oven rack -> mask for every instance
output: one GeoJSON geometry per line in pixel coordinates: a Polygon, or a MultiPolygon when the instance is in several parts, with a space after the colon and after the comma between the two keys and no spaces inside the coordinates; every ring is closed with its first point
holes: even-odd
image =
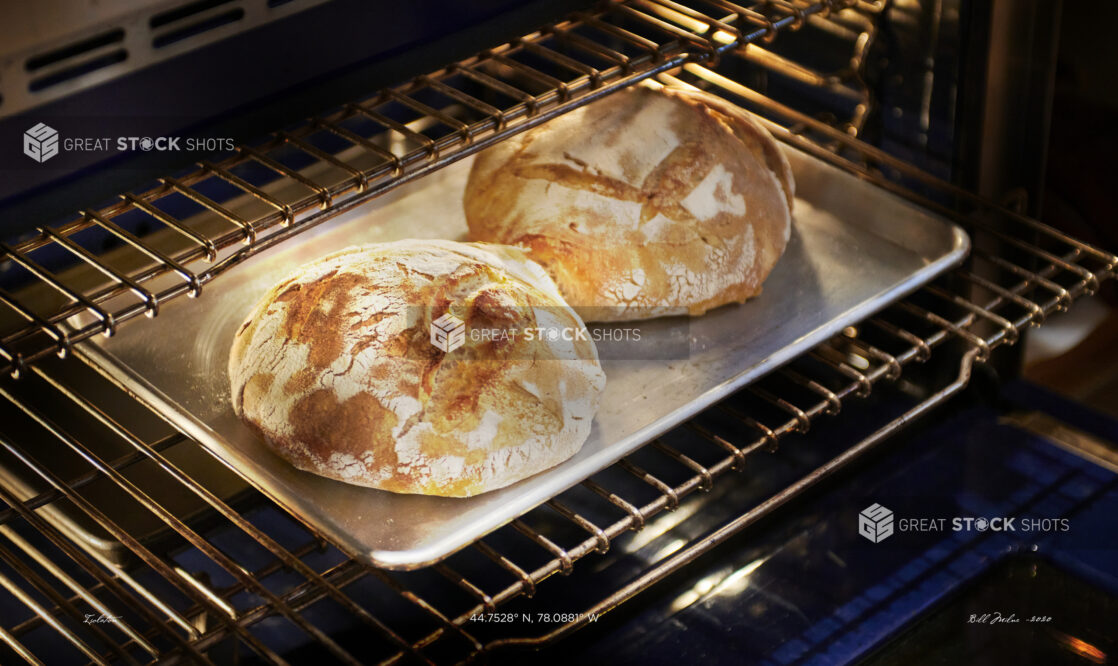
{"type": "Polygon", "coordinates": [[[30,364],[52,354],[67,357],[74,344],[100,333],[111,337],[117,327],[142,315],[157,316],[161,304],[184,295],[195,297],[216,277],[251,256],[400,185],[474,153],[495,142],[652,75],[688,62],[716,62],[721,54],[754,42],[773,39],[780,30],[800,28],[814,16],[840,10],[854,0],[772,0],[747,7],[723,0],[700,0],[704,11],[670,0],[624,0],[584,13],[440,70],[274,133],[256,145],[239,145],[231,155],[161,179],[151,187],[122,194],[113,205],[81,211],[78,217],[56,226],[42,226],[22,242],[0,244],[0,370],[18,375],[30,364]],[[245,209],[236,199],[248,199],[258,205],[245,209]]]}
{"type": "MultiPolygon", "coordinates": [[[[851,399],[868,397],[878,384],[895,382],[908,366],[956,354],[939,352],[948,335],[924,335],[908,347],[911,326],[899,329],[895,313],[866,321],[862,328],[888,334],[874,344],[854,330],[846,332],[720,404],[714,411],[679,427],[690,436],[680,441],[669,434],[442,563],[417,572],[389,572],[365,565],[335,550],[312,528],[288,516],[279,530],[258,527],[259,515],[230,505],[209,489],[206,481],[187,475],[163,451],[187,437],[176,431],[151,441],[130,430],[123,415],[142,406],[137,402],[112,412],[72,385],[63,368],[81,361],[53,361],[32,367],[25,379],[0,382],[0,399],[33,421],[39,447],[51,444],[74,451],[89,463],[89,473],[61,480],[2,431],[0,447],[44,480],[47,490],[23,499],[0,487],[0,585],[26,607],[22,616],[4,618],[0,639],[15,654],[37,664],[29,645],[42,646],[46,636],[61,638],[92,663],[185,657],[201,659],[230,637],[269,662],[284,662],[252,629],[270,618],[284,618],[284,631],[295,632],[324,650],[323,655],[344,663],[459,660],[511,645],[544,644],[582,625],[585,615],[538,637],[482,641],[473,635],[471,617],[495,611],[521,596],[531,596],[553,575],[570,574],[583,559],[657,538],[656,518],[677,512],[684,517],[715,490],[733,485],[729,472],[748,475],[751,460],[771,453],[793,433],[804,433],[823,416],[835,416],[851,399]],[[117,568],[78,546],[58,525],[35,510],[56,501],[70,501],[126,545],[139,563],[117,568]],[[146,545],[81,496],[83,488],[97,477],[110,478],[128,505],[115,510],[154,512],[179,539],[162,549],[146,545]],[[129,481],[128,470],[143,461],[155,461],[162,481],[201,498],[222,520],[219,528],[195,529],[129,481]],[[50,416],[62,407],[105,427],[132,452],[108,461],[50,416]],[[358,640],[340,644],[312,621],[326,604],[364,629],[358,640]],[[87,615],[117,618],[105,626],[84,624],[87,615]],[[885,350],[888,338],[906,348],[896,355],[885,350]],[[24,397],[25,386],[36,390],[36,398],[24,397]],[[195,555],[188,569],[182,551],[195,555]]],[[[675,552],[586,612],[606,611],[762,517],[965,386],[977,349],[972,346],[963,357],[958,377],[944,389],[918,398],[916,406],[837,458],[739,516],[717,532],[675,552]]],[[[250,504],[278,514],[261,495],[250,504]]]]}
{"type": "MultiPolygon", "coordinates": [[[[968,264],[782,368],[684,425],[640,451],[440,564],[418,572],[391,573],[362,565],[334,549],[311,528],[257,496],[244,507],[218,498],[210,481],[183,472],[165,453],[189,438],[169,427],[156,436],[129,425],[127,414],[143,406],[112,410],[99,401],[104,391],[79,389],[70,372],[93,372],[77,359],[22,364],[23,380],[0,382],[0,406],[22,417],[37,437],[14,437],[15,427],[0,419],[0,447],[42,478],[48,489],[28,498],[0,490],[0,586],[25,612],[0,621],[0,642],[29,662],[50,639],[93,662],[219,657],[224,646],[244,645],[265,660],[282,661],[264,637],[274,637],[273,622],[317,648],[315,653],[346,662],[455,661],[507,647],[545,645],[579,628],[577,619],[524,639],[484,635],[469,618],[537,593],[544,603],[549,578],[586,569],[580,562],[648,540],[661,518],[681,516],[735,482],[727,472],[748,473],[750,465],[776,449],[795,449],[793,435],[874,393],[897,390],[914,394],[916,406],[824,465],[706,535],[654,561],[642,574],[607,593],[592,608],[611,608],[690,561],[732,532],[742,529],[965,386],[971,366],[1114,276],[1118,259],[929,176],[857,140],[853,121],[838,130],[680,55],[690,63],[652,71],[662,82],[702,86],[764,115],[779,138],[956,219],[973,231],[975,249],[968,264]],[[137,561],[123,568],[97,559],[36,509],[68,500],[120,538],[137,561]],[[151,511],[176,538],[170,546],[137,541],[99,507],[82,500],[82,490],[99,479],[122,489],[122,502],[133,511],[151,511]],[[219,526],[195,526],[129,484],[127,472],[144,462],[154,462],[166,484],[201,498],[218,518],[219,526]],[[56,423],[55,415],[64,412],[98,425],[129,451],[107,460],[75,433],[76,422],[56,423]],[[79,453],[89,470],[73,478],[56,478],[32,456],[49,445],[79,453]],[[905,385],[917,366],[953,368],[959,372],[938,392],[905,385]],[[357,639],[326,635],[321,617],[326,607],[365,630],[357,639]],[[87,614],[121,617],[116,623],[86,625],[80,620],[87,614]],[[259,527],[261,511],[283,521],[281,527],[259,527]],[[896,173],[922,188],[920,194],[897,184],[896,173]]],[[[691,8],[728,4],[693,2],[691,8]]],[[[766,66],[763,55],[750,63],[766,66]]]]}
{"type": "Polygon", "coordinates": [[[153,440],[132,432],[121,415],[110,412],[90,397],[104,392],[77,389],[65,376],[78,359],[34,366],[22,381],[3,380],[0,398],[36,424],[35,447],[45,447],[51,440],[88,458],[89,472],[63,480],[33,460],[27,446],[0,427],[0,446],[45,479],[50,489],[25,499],[0,490],[6,508],[0,513],[0,585],[27,607],[23,617],[4,619],[0,639],[16,653],[35,662],[23,642],[38,634],[59,635],[93,662],[203,655],[231,636],[271,661],[278,657],[250,630],[269,618],[281,616],[342,661],[366,661],[369,655],[325,636],[307,617],[323,604],[337,604],[356,622],[371,625],[386,653],[373,655],[383,663],[453,654],[455,659],[501,647],[545,644],[575,630],[584,620],[574,620],[537,637],[481,641],[473,635],[470,616],[500,608],[520,596],[531,595],[555,574],[571,573],[580,561],[641,538],[659,516],[683,511],[716,489],[732,484],[729,472],[748,473],[751,459],[769,454],[780,443],[884,384],[895,384],[911,365],[960,362],[958,377],[942,390],[918,397],[917,405],[832,461],[733,520],[722,529],[675,552],[588,610],[606,609],[656,582],[736,531],[747,526],[966,385],[972,361],[1013,339],[1025,326],[1060,309],[1088,289],[1087,280],[1034,304],[1037,308],[984,338],[970,331],[977,319],[965,306],[931,310],[926,302],[942,299],[944,284],[937,284],[839,336],[731,398],[714,410],[724,421],[703,414],[680,428],[692,436],[679,444],[669,435],[470,547],[484,562],[458,554],[443,564],[412,574],[390,573],[363,565],[334,550],[310,527],[291,522],[280,537],[255,525],[255,516],[218,498],[204,481],[185,474],[162,452],[187,437],[176,431],[153,440]],[[179,564],[180,549],[159,550],[137,541],[98,508],[81,499],[81,489],[100,476],[125,489],[129,510],[156,512],[185,545],[209,555],[208,578],[179,564]],[[121,539],[141,563],[122,569],[97,560],[35,509],[62,499],[72,501],[121,539]],[[223,520],[224,529],[197,530],[128,484],[127,471],[146,459],[157,463],[168,483],[202,498],[223,520]],[[51,415],[73,410],[106,427],[132,451],[107,461],[51,415]],[[214,550],[215,533],[227,545],[231,536],[256,543],[265,557],[239,559],[224,552],[243,552],[243,547],[214,550]],[[403,629],[392,625],[401,603],[419,610],[429,622],[417,633],[411,619],[403,629]],[[110,627],[92,628],[77,621],[88,613],[122,618],[110,627]],[[366,579],[385,589],[378,597],[354,592],[366,579]],[[427,600],[460,591],[456,605],[427,600]],[[25,397],[31,389],[41,389],[42,395],[25,397]]]}

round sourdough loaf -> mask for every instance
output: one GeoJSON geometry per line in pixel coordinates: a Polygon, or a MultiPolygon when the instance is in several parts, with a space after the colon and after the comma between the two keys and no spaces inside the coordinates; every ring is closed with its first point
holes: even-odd
{"type": "Polygon", "coordinates": [[[229,361],[232,404],[238,416],[261,434],[275,451],[300,469],[349,483],[397,492],[462,497],[497,489],[558,464],[576,453],[588,436],[605,382],[595,347],[578,315],[567,306],[547,274],[519,249],[494,245],[410,240],[351,248],[313,262],[273,287],[253,310],[235,335],[229,361]],[[558,336],[516,334],[530,329],[583,331],[558,336]]]}
{"type": "Polygon", "coordinates": [[[747,113],[720,98],[697,90],[671,87],[656,89],[640,86],[604,98],[482,151],[473,165],[463,200],[472,239],[520,246],[548,270],[566,299],[588,321],[626,320],[678,314],[700,315],[713,307],[754,297],[781,255],[789,238],[794,187],[790,166],[771,136],[747,113]]]}

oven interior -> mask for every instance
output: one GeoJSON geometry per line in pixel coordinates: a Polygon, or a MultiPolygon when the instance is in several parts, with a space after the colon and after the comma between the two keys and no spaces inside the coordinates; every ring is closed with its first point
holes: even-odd
{"type": "MultiPolygon", "coordinates": [[[[166,165],[159,178],[57,223],[41,218],[0,246],[0,561],[0,651],[5,662],[202,660],[217,663],[332,661],[363,663],[505,661],[605,661],[702,659],[776,663],[939,663],[955,648],[1097,659],[1113,652],[1116,580],[1107,512],[1118,508],[1114,430],[1053,395],[1039,394],[1008,376],[1027,332],[1099,290],[1118,271],[1118,257],[1029,218],[1038,202],[1008,188],[995,192],[981,138],[986,88],[971,81],[985,63],[975,37],[996,18],[981,3],[776,0],[745,5],[718,0],[630,0],[597,4],[471,56],[429,65],[413,79],[369,86],[357,101],[314,109],[313,115],[191,165],[166,165]],[[699,86],[758,114],[778,139],[962,224],[974,242],[967,262],[437,565],[411,571],[386,571],[353,560],[296,515],[286,513],[158,412],[82,359],[81,341],[143,322],[171,299],[196,298],[198,308],[239,263],[348,209],[565,111],[642,80],[699,86]],[[998,511],[1066,516],[1098,529],[1024,542],[994,533],[871,544],[852,527],[868,498],[910,514],[998,511]],[[959,629],[952,618],[1001,604],[1057,616],[1052,625],[1000,634],[971,627],[964,642],[948,646],[942,637],[959,629]]],[[[1030,183],[1039,165],[1014,164],[1020,183],[1030,183]]]]}

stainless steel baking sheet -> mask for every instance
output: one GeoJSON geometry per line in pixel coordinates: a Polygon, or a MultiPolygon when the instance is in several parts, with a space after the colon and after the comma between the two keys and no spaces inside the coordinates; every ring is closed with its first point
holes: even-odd
{"type": "Polygon", "coordinates": [[[144,399],[173,416],[177,424],[281,504],[316,526],[352,555],[381,567],[400,569],[421,567],[439,560],[607,466],[716,401],[923,284],[964,258],[969,246],[963,230],[876,187],[795,150],[785,148],[795,171],[797,190],[794,230],[786,253],[766,283],[761,296],[743,305],[723,307],[694,320],[666,319],[642,325],[642,339],[652,345],[682,325],[689,325],[690,349],[686,359],[604,361],[608,385],[591,434],[579,454],[562,465],[501,490],[466,499],[407,496],[353,486],[298,471],[274,454],[234,417],[226,377],[227,354],[234,332],[258,297],[301,263],[353,244],[411,238],[464,239],[466,228],[460,203],[470,161],[459,162],[306,233],[295,242],[262,253],[219,279],[199,301],[183,299],[166,304],[154,320],[123,328],[114,338],[96,340],[81,352],[144,399]]]}

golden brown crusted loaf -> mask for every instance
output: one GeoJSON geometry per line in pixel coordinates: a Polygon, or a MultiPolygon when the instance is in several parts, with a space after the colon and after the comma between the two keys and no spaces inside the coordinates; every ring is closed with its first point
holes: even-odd
{"type": "Polygon", "coordinates": [[[589,433],[605,381],[593,341],[494,336],[489,340],[466,336],[464,345],[445,354],[431,343],[430,323],[450,312],[465,322],[466,330],[524,330],[530,327],[586,329],[579,318],[564,302],[548,275],[518,249],[484,244],[413,240],[351,248],[309,264],[271,289],[250,314],[235,336],[228,365],[234,411],[266,439],[275,451],[301,469],[354,484],[398,492],[460,497],[497,489],[557,464],[577,453],[589,433]]]}
{"type": "Polygon", "coordinates": [[[464,199],[471,239],[521,246],[548,270],[568,302],[588,321],[626,320],[677,314],[697,315],[723,304],[743,301],[760,293],[761,285],[781,255],[789,238],[794,187],[790,166],[768,132],[741,109],[713,95],[691,89],[638,87],[609,96],[482,151],[473,165],[464,199]]]}

